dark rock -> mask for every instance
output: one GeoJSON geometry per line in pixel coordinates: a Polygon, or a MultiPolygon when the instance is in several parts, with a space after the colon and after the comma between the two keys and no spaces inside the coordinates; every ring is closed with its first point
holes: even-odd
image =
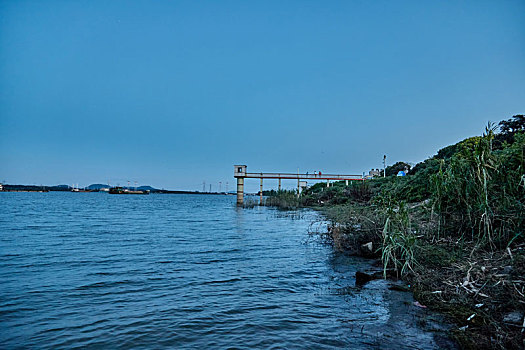
{"type": "Polygon", "coordinates": [[[372,280],[377,279],[371,274],[366,273],[359,271],[357,271],[355,276],[356,280],[356,285],[363,285],[372,280]]]}
{"type": "Polygon", "coordinates": [[[407,286],[399,284],[393,284],[388,287],[389,290],[391,290],[405,292],[410,292],[410,290],[407,286]]]}
{"type": "MultiPolygon", "coordinates": [[[[372,280],[381,279],[385,278],[384,277],[384,272],[382,271],[377,271],[369,273],[366,273],[361,271],[357,271],[356,274],[356,285],[363,285],[372,280]]],[[[395,270],[391,269],[387,269],[386,272],[386,278],[391,279],[397,280],[397,274],[395,270]]]]}
{"type": "Polygon", "coordinates": [[[360,248],[361,253],[365,256],[369,256],[373,255],[373,244],[372,242],[368,242],[368,243],[361,245],[360,248]]]}

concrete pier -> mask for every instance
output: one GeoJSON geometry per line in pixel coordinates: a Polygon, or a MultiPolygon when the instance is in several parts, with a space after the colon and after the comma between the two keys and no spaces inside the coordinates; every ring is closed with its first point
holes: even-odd
{"type": "Polygon", "coordinates": [[[244,193],[244,178],[237,178],[237,205],[241,206],[243,205],[244,193]]]}
{"type": "Polygon", "coordinates": [[[263,190],[263,179],[278,179],[278,187],[280,191],[282,188],[281,180],[297,180],[297,193],[299,194],[303,188],[307,188],[307,184],[306,180],[310,180],[315,182],[327,180],[326,186],[330,188],[330,181],[344,181],[348,185],[350,181],[363,181],[367,180],[364,176],[358,175],[326,174],[315,174],[308,173],[304,174],[296,173],[298,174],[286,173],[265,173],[261,172],[257,173],[247,173],[247,165],[234,165],[234,176],[237,180],[237,206],[243,206],[244,200],[244,182],[246,178],[256,178],[260,179],[260,204],[263,205],[263,198],[262,194],[263,190]]]}
{"type": "Polygon", "coordinates": [[[235,165],[234,168],[234,176],[237,180],[237,205],[239,206],[243,206],[244,200],[244,180],[246,176],[246,165],[235,165]]]}

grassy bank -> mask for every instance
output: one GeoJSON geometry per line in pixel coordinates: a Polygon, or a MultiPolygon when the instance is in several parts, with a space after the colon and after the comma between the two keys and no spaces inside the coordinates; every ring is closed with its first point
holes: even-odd
{"type": "MultiPolygon", "coordinates": [[[[464,348],[524,348],[525,320],[525,116],[515,116],[496,125],[489,124],[481,136],[472,137],[442,149],[434,156],[418,164],[403,177],[389,176],[347,186],[341,181],[328,188],[323,184],[314,185],[297,197],[293,192],[281,191],[268,198],[267,204],[287,209],[303,206],[320,208],[331,222],[328,233],[334,248],[352,254],[365,255],[381,259],[385,272],[392,270],[409,282],[416,297],[421,303],[447,314],[457,325],[454,335],[464,348]]],[[[394,174],[409,164],[399,162],[387,168],[386,175],[394,174]]]]}

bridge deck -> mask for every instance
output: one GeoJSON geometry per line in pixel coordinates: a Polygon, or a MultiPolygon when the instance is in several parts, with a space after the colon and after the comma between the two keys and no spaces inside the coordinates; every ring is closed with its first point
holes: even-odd
{"type": "Polygon", "coordinates": [[[360,175],[352,175],[330,174],[321,174],[323,175],[315,174],[304,174],[282,173],[245,173],[245,176],[236,176],[234,177],[251,178],[274,179],[285,179],[308,180],[340,180],[361,181],[365,179],[360,175]]]}

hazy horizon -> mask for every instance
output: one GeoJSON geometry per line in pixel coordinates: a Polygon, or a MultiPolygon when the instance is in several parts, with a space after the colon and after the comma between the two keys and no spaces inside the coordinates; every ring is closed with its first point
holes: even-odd
{"type": "MultiPolygon", "coordinates": [[[[233,164],[248,164],[248,171],[313,172],[360,174],[381,166],[383,154],[388,155],[388,165],[400,161],[416,163],[434,155],[440,148],[482,132],[488,121],[497,122],[524,113],[525,89],[525,1],[428,2],[408,1],[262,2],[148,1],[5,1],[0,3],[0,181],[19,184],[57,184],[131,183],[175,190],[202,190],[203,181],[217,191],[219,182],[234,190],[233,164]]],[[[258,180],[247,181],[247,192],[258,191],[258,180]]],[[[297,185],[292,181],[283,183],[292,188],[297,185]]],[[[278,183],[267,181],[268,189],[278,183]]]]}

